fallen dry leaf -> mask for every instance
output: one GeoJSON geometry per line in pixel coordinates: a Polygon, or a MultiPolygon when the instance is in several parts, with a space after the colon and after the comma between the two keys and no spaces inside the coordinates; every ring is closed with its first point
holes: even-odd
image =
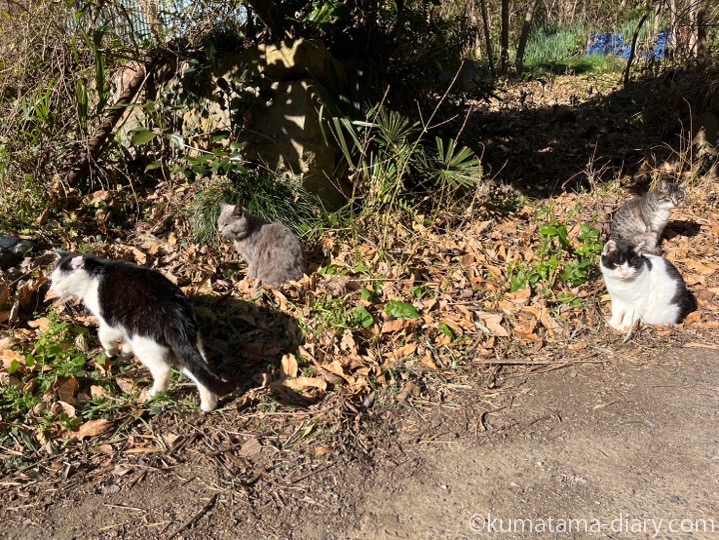
{"type": "Polygon", "coordinates": [[[484,311],[475,313],[486,328],[490,334],[496,335],[502,337],[508,337],[509,333],[505,328],[500,325],[503,318],[503,314],[485,312],[484,311]]]}
{"type": "Polygon", "coordinates": [[[420,362],[426,367],[433,370],[437,370],[439,368],[438,367],[433,359],[429,353],[428,354],[420,359],[420,362]]]}
{"type": "Polygon", "coordinates": [[[91,395],[93,398],[98,397],[103,397],[107,395],[107,392],[105,388],[101,386],[97,385],[91,385],[90,389],[91,395]]]}
{"type": "Polygon", "coordinates": [[[0,351],[0,357],[2,360],[3,365],[3,369],[7,371],[13,363],[13,362],[17,362],[21,364],[25,364],[25,356],[18,352],[11,349],[4,349],[0,351]]]}
{"type": "Polygon", "coordinates": [[[323,391],[327,390],[327,382],[325,379],[318,377],[305,377],[304,376],[282,381],[283,385],[293,390],[300,392],[306,391],[311,388],[317,388],[323,391]]]}
{"type": "Polygon", "coordinates": [[[408,326],[409,322],[406,320],[397,319],[393,320],[385,321],[382,326],[381,331],[382,334],[390,333],[399,331],[408,326]]]}
{"type": "Polygon", "coordinates": [[[96,420],[91,420],[83,424],[76,430],[69,433],[69,437],[83,440],[86,437],[94,437],[102,434],[106,432],[111,428],[113,424],[110,420],[102,419],[98,419],[96,420]]]}
{"type": "Polygon", "coordinates": [[[55,384],[55,389],[60,400],[76,406],[77,402],[76,395],[79,388],[79,384],[76,377],[71,377],[66,379],[58,379],[55,384]]]}
{"type": "Polygon", "coordinates": [[[36,329],[40,331],[40,333],[46,333],[50,325],[49,319],[45,317],[44,317],[28,321],[28,326],[32,328],[36,329]]]}
{"type": "Polygon", "coordinates": [[[10,287],[4,283],[0,283],[0,308],[6,308],[11,306],[12,300],[12,293],[10,287]]]}
{"type": "Polygon", "coordinates": [[[128,393],[132,393],[135,386],[135,380],[125,377],[117,377],[115,380],[118,385],[123,392],[128,393]]]}
{"type": "Polygon", "coordinates": [[[286,378],[293,378],[297,377],[299,369],[297,360],[294,354],[289,353],[289,354],[284,355],[281,361],[281,374],[286,378]]]}
{"type": "Polygon", "coordinates": [[[255,438],[251,438],[240,446],[239,455],[241,457],[250,457],[255,455],[261,452],[263,447],[259,440],[255,438]]]}
{"type": "Polygon", "coordinates": [[[411,397],[415,397],[419,396],[421,392],[420,389],[414,382],[410,381],[405,385],[401,391],[397,394],[396,399],[399,402],[403,402],[411,397]]]}

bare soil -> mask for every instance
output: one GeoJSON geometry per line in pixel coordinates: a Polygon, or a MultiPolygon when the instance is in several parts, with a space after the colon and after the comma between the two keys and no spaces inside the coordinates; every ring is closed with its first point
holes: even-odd
{"type": "Polygon", "coordinates": [[[719,435],[716,428],[719,417],[717,348],[705,342],[705,348],[683,347],[661,339],[638,350],[636,344],[611,343],[590,363],[550,366],[530,372],[523,368],[500,378],[495,392],[477,389],[486,381],[473,381],[470,373],[463,383],[448,387],[441,400],[411,398],[403,405],[379,403],[363,415],[361,429],[346,429],[358,437],[344,448],[325,448],[319,436],[305,449],[280,451],[264,440],[255,448],[253,433],[221,433],[200,415],[170,429],[192,439],[187,445],[159,454],[107,455],[106,464],[84,472],[81,456],[64,469],[39,475],[3,503],[3,538],[21,539],[126,538],[389,539],[534,538],[719,538],[719,435]]]}

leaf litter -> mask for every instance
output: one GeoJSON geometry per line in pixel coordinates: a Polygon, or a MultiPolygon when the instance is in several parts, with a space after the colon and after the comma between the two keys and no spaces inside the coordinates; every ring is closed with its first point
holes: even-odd
{"type": "MultiPolygon", "coordinates": [[[[639,328],[627,344],[603,324],[610,304],[595,263],[585,283],[573,285],[552,269],[552,254],[563,269],[576,257],[583,225],[607,234],[610,211],[631,194],[612,187],[588,194],[564,194],[550,201],[528,201],[506,186],[499,189],[465,223],[422,217],[396,231],[395,243],[383,251],[372,241],[350,241],[341,231],[327,231],[311,250],[312,274],[299,282],[255,297],[231,246],[218,248],[194,244],[189,238],[189,223],[176,215],[192,199],[192,185],[161,185],[152,195],[145,222],[132,231],[113,228],[80,211],[74,213],[72,230],[57,233],[67,250],[95,244],[97,254],[129,260],[159,269],[193,298],[212,365],[241,383],[238,391],[215,414],[197,414],[196,393],[186,379],[177,379],[166,398],[144,399],[150,376],[135,360],[109,361],[102,358],[94,319],[73,301],[56,306],[60,320],[91,329],[60,345],[83,353],[84,365],[40,388],[53,367],[32,360],[38,340],[53,332],[56,322],[48,316],[43,294],[55,256],[49,253],[25,260],[19,268],[0,273],[0,392],[39,398],[33,413],[22,418],[0,412],[0,454],[7,513],[18,515],[23,507],[43,506],[79,484],[98,485],[102,494],[126,491],[153,474],[172,475],[184,461],[217,474],[202,477],[210,507],[216,500],[216,489],[230,490],[232,503],[242,509],[293,508],[280,489],[333,466],[343,456],[360,455],[395,463],[403,458],[371,443],[373,419],[385,420],[395,406],[415,409],[422,417],[441,408],[468,407],[483,433],[495,428],[491,414],[509,405],[514,395],[525,391],[520,382],[532,373],[618,358],[620,362],[638,362],[638,350],[655,350],[659,359],[666,347],[717,348],[717,259],[716,178],[701,179],[690,187],[686,205],[674,212],[663,247],[699,300],[699,309],[679,328],[639,328]],[[392,308],[398,305],[411,306],[418,316],[405,317],[392,308]],[[463,398],[478,395],[484,407],[463,398]],[[99,229],[105,236],[101,244],[94,241],[99,229]],[[557,248],[566,239],[571,250],[557,248]]],[[[581,131],[597,117],[594,107],[584,122],[563,123],[555,152],[536,152],[533,128],[553,125],[542,120],[509,126],[520,135],[504,145],[510,182],[523,177],[525,159],[535,163],[532,183],[562,183],[581,162],[581,131]],[[573,168],[565,174],[557,169],[557,156],[573,168]]],[[[166,515],[147,513],[134,526],[159,536],[171,526],[166,515]]],[[[444,428],[420,424],[407,427],[413,438],[440,439],[444,428]]],[[[87,195],[88,206],[108,199],[109,191],[87,195]]],[[[624,149],[637,147],[620,143],[610,154],[625,157],[624,149]]],[[[563,90],[550,96],[565,101],[573,96],[563,90]]],[[[123,530],[125,520],[101,529],[123,530]]],[[[520,100],[506,99],[500,108],[520,100]]],[[[499,154],[489,144],[487,155],[499,154]]]]}
{"type": "MultiPolygon", "coordinates": [[[[382,251],[370,240],[351,242],[338,231],[327,231],[310,254],[311,274],[294,283],[253,296],[251,283],[226,273],[237,257],[232,249],[191,244],[183,221],[166,238],[147,232],[103,244],[97,254],[146,264],[170,277],[193,299],[211,363],[225,376],[239,382],[239,388],[216,414],[196,414],[195,391],[186,380],[179,378],[166,398],[145,399],[150,374],[135,360],[105,360],[96,335],[96,322],[77,302],[54,302],[55,316],[47,314],[44,296],[54,259],[45,255],[25,261],[17,272],[0,274],[0,312],[10,313],[0,341],[0,389],[38,398],[31,413],[21,417],[3,412],[0,422],[9,435],[0,446],[0,457],[16,460],[4,472],[19,486],[32,486],[47,467],[67,486],[79,471],[49,464],[82,460],[108,476],[121,465],[135,481],[148,471],[142,467],[170,468],[197,445],[228,479],[241,474],[246,491],[269,470],[282,470],[287,455],[302,456],[296,478],[312,473],[311,460],[326,459],[330,465],[346,444],[364,445],[358,426],[377,400],[422,407],[424,403],[454,403],[466,392],[482,392],[488,403],[513,390],[513,377],[584,362],[600,362],[613,355],[632,361],[637,349],[676,346],[716,348],[719,308],[718,221],[707,182],[690,189],[689,204],[675,211],[672,222],[699,224],[696,236],[677,235],[664,241],[665,255],[677,265],[699,301],[699,310],[678,328],[643,328],[626,344],[604,324],[610,306],[595,260],[582,284],[562,278],[561,270],[570,266],[582,247],[582,224],[600,231],[605,195],[565,193],[549,201],[522,201],[513,213],[497,213],[489,203],[475,218],[457,224],[418,216],[409,226],[397,227],[394,248],[382,251]],[[37,361],[39,339],[52,333],[59,321],[90,330],[58,344],[58,355],[76,350],[84,359],[74,372],[63,373],[42,387],[51,366],[37,361]],[[565,225],[567,238],[542,235],[548,223],[565,225]]],[[[266,501],[273,493],[252,493],[266,501]]]]}

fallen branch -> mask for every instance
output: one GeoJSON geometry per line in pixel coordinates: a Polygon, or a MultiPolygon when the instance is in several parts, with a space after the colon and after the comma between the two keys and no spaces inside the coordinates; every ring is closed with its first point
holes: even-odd
{"type": "Polygon", "coordinates": [[[99,155],[124,114],[128,106],[132,103],[148,76],[155,68],[159,60],[159,56],[151,52],[142,60],[131,63],[124,67],[121,77],[125,86],[113,106],[110,107],[76,163],[72,166],[67,174],[66,179],[68,186],[73,187],[89,173],[91,162],[99,155]]]}

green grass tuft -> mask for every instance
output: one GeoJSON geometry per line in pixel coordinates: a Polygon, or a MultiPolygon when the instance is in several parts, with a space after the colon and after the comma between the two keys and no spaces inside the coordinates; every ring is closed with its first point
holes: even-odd
{"type": "Polygon", "coordinates": [[[232,204],[240,204],[246,207],[250,213],[272,222],[281,222],[290,228],[299,235],[307,235],[321,225],[321,204],[317,197],[308,192],[300,183],[292,179],[282,179],[277,174],[266,171],[257,170],[233,176],[232,180],[224,179],[198,193],[191,207],[192,236],[195,241],[216,245],[219,241],[216,223],[220,212],[219,202],[223,201],[232,204]]]}

